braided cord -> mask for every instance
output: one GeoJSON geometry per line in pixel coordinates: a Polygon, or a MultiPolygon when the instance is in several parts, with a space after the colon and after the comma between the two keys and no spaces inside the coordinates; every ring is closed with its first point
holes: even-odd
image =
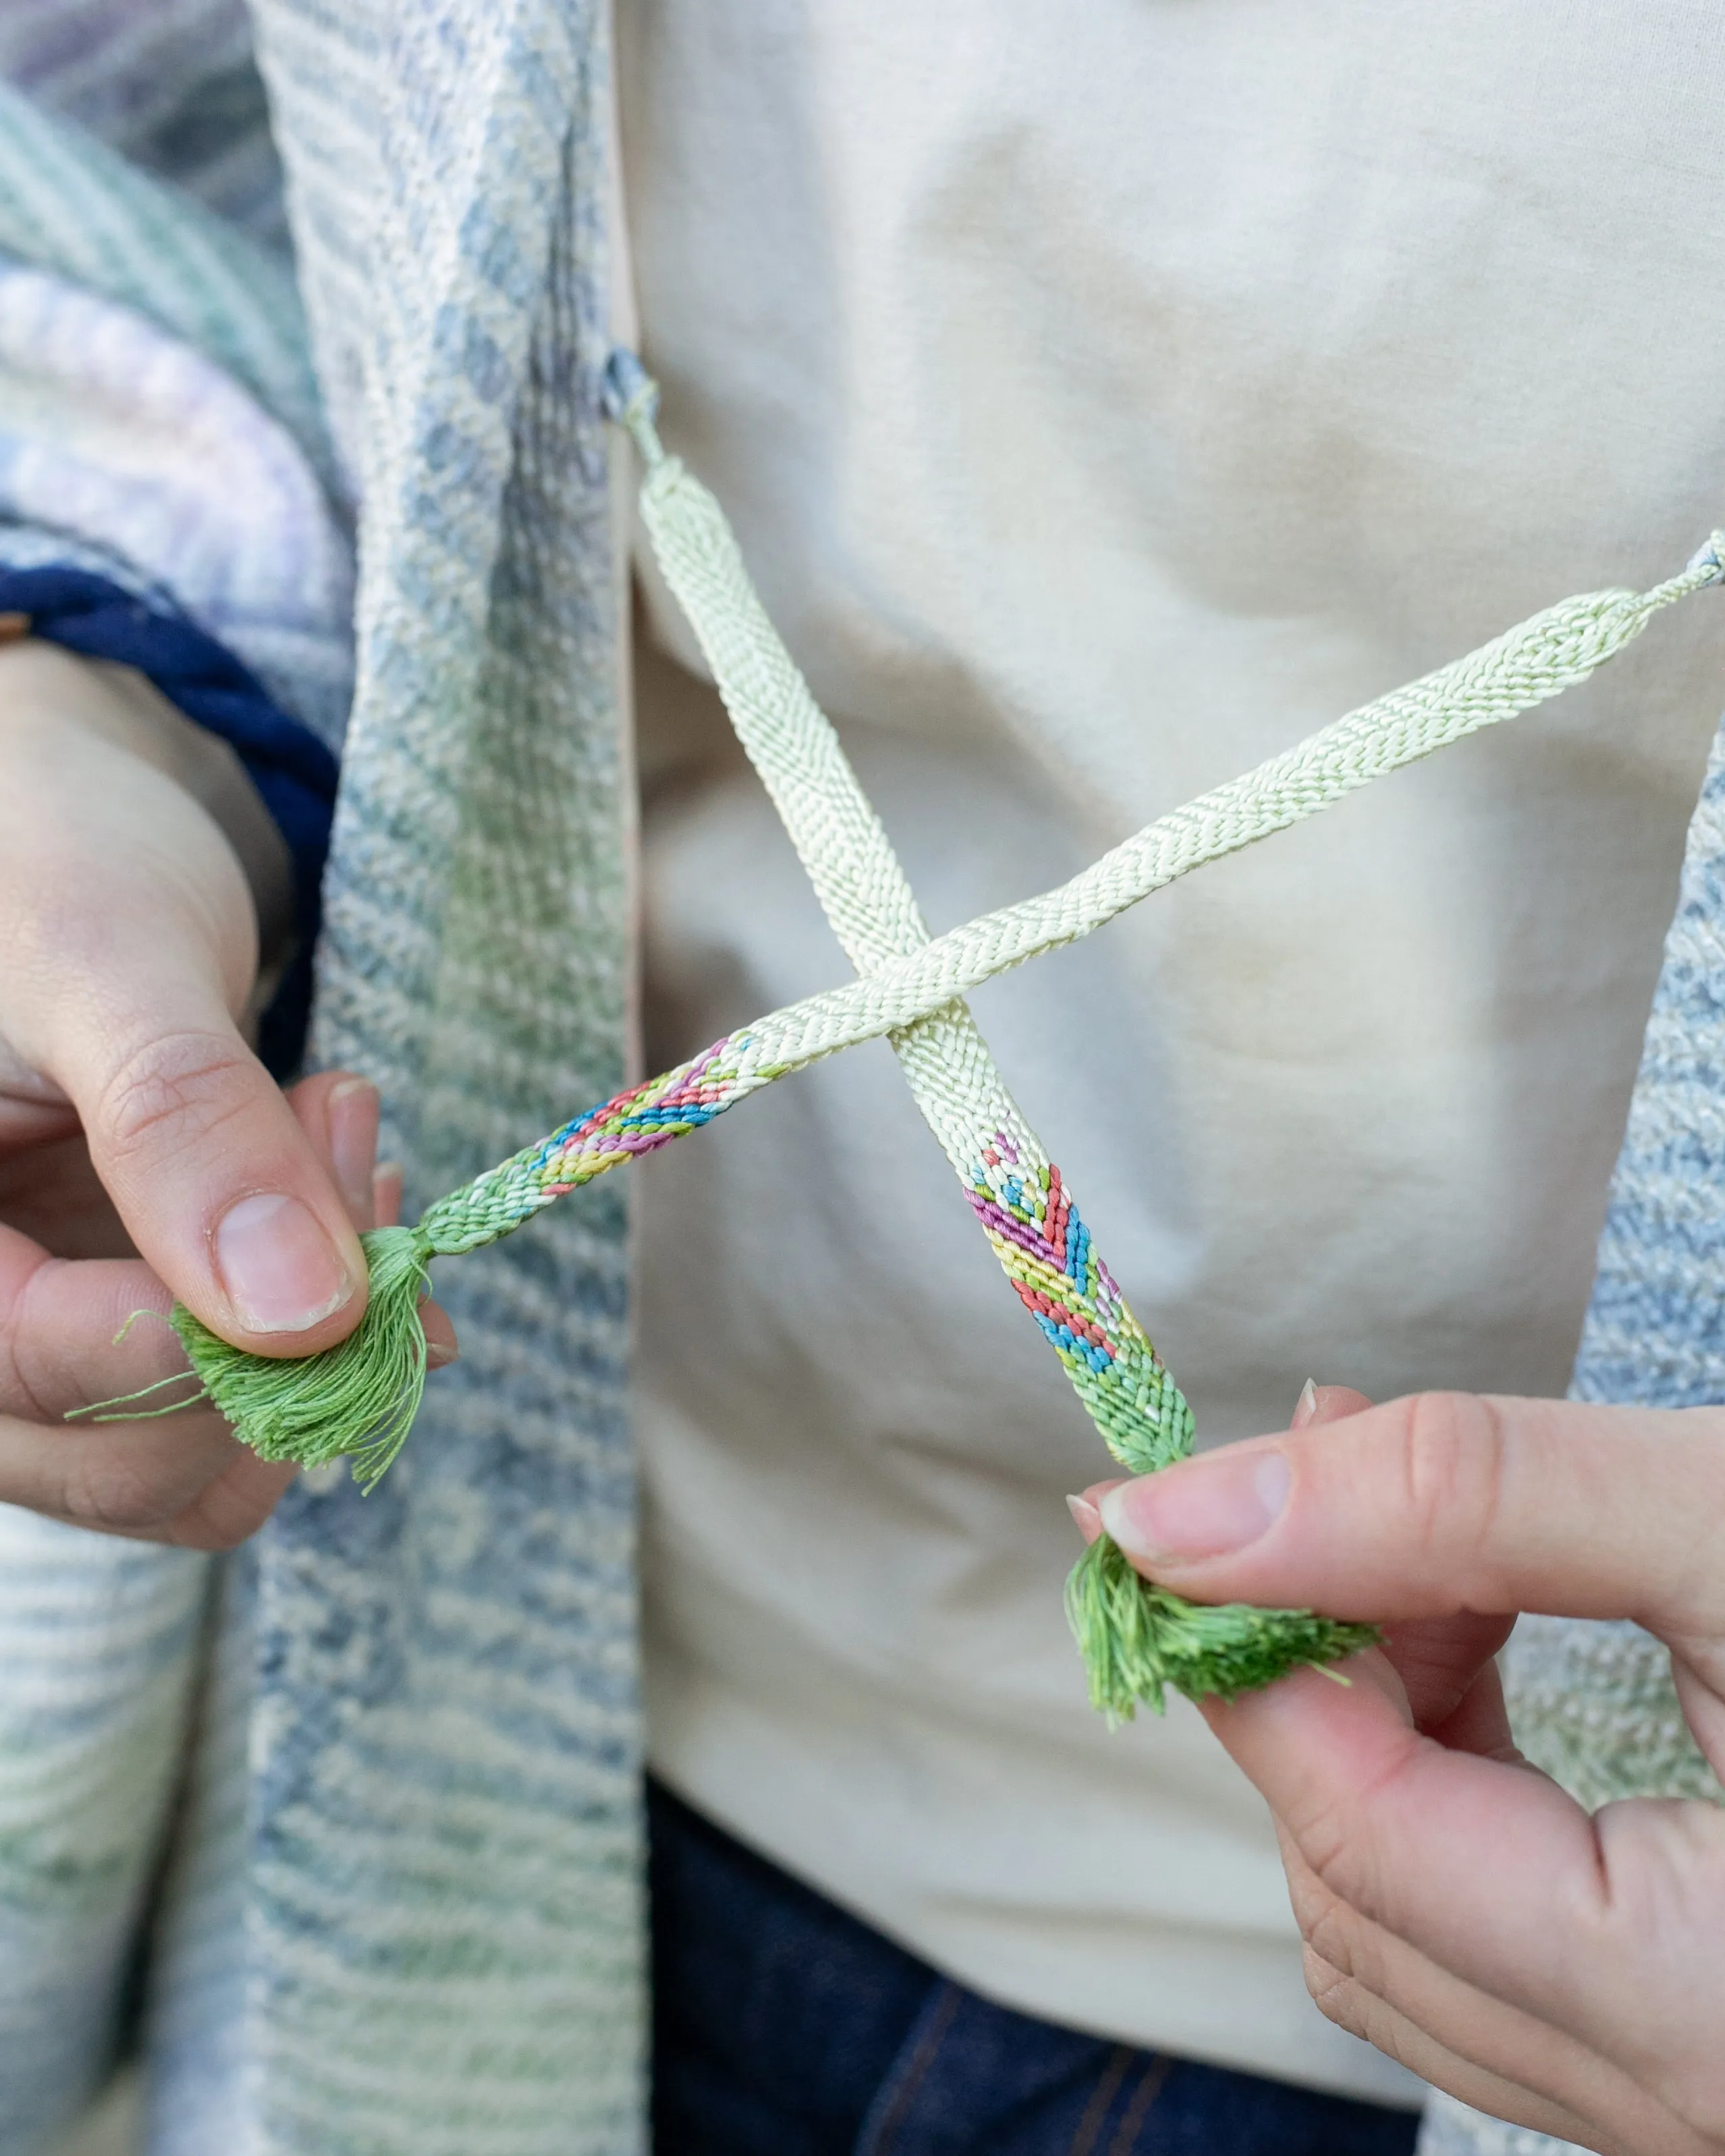
{"type": "MultiPolygon", "coordinates": [[[[1187,1405],[1123,1301],[1067,1191],[1006,1089],[962,998],[984,979],[1085,934],[1181,875],[1312,814],[1360,786],[1581,682],[1632,640],[1660,608],[1725,577],[1718,533],[1681,574],[1644,593],[1604,591],[1561,602],[1461,660],[1363,707],[1144,829],[1065,885],[932,940],[891,849],[830,727],[761,608],[718,504],[656,441],[650,386],[630,355],[613,355],[607,400],[635,436],[647,465],[641,505],[661,567],[692,622],[738,733],[784,820],[858,978],[758,1019],[667,1073],[628,1089],[434,1204],[415,1225],[365,1235],[371,1293],[359,1326],[335,1348],[300,1360],[257,1357],[233,1347],[178,1305],[171,1315],[199,1384],[177,1407],[208,1397],[261,1457],[311,1466],[347,1456],[367,1488],[389,1468],[412,1426],[427,1373],[418,1308],[430,1259],[488,1245],[593,1178],[701,1127],[762,1086],[839,1050],[885,1034],[1015,1291],[1042,1328],[1114,1456],[1134,1472],[1155,1471],[1189,1450],[1193,1429],[1187,1405]]],[[[1303,1664],[1329,1665],[1371,1641],[1372,1629],[1300,1611],[1195,1605],[1141,1578],[1106,1535],[1089,1546],[1068,1580],[1066,1604],[1096,1704],[1115,1719],[1163,1702],[1165,1688],[1230,1697],[1303,1664]]],[[[100,1404],[109,1418],[138,1413],[135,1395],[100,1404]]]]}
{"type": "Polygon", "coordinates": [[[1517,716],[1583,682],[1637,638],[1657,611],[1721,579],[1725,532],[1717,533],[1682,573],[1642,594],[1617,589],[1583,594],[1558,603],[1455,662],[1352,712],[1293,747],[1152,823],[1054,891],[977,917],[863,979],[788,1005],[752,1024],[751,1061],[774,1066],[773,1075],[899,1028],[1001,973],[1085,936],[1187,873],[1311,817],[1365,785],[1488,726],[1517,716]]]}

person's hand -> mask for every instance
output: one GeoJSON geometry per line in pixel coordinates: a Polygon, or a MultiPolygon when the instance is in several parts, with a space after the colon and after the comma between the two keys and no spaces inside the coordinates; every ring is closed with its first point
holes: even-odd
{"type": "Polygon", "coordinates": [[[1140,1481],[1096,1486],[1074,1509],[1089,1533],[1104,1523],[1139,1570],[1193,1599],[1301,1607],[1386,1625],[1388,1646],[1347,1664],[1348,1686],[1312,1670],[1205,1714],[1222,1742],[1266,1797],[1279,1828],[1312,1994],[1328,2016],[1479,2109],[1615,2156],[1699,2156],[1725,2148],[1725,1811],[1700,1802],[1630,1800],[1589,1815],[1515,1752],[1492,1657],[1519,1611],[1637,1620],[1670,1647],[1685,1715],[1716,1773],[1725,1768],[1725,1411],[1659,1412],[1435,1394],[1373,1408],[1357,1393],[1307,1390],[1293,1434],[1229,1446],[1140,1481]]]}
{"type": "MultiPolygon", "coordinates": [[[[231,1546],[260,1525],[294,1472],[257,1460],[208,1407],[155,1419],[66,1424],[66,1412],[133,1392],[187,1366],[167,1324],[145,1317],[114,1338],[132,1311],[166,1312],[176,1296],[228,1340],[268,1356],[303,1356],[344,1338],[365,1309],[366,1269],[355,1229],[375,1225],[393,1195],[373,1179],[378,1099],[366,1081],[326,1073],[285,1096],[252,1055],[240,1029],[257,969],[259,906],[253,895],[285,872],[279,839],[227,751],[194,732],[136,676],[30,643],[0,650],[0,1499],[87,1527],[205,1548],[231,1546]]],[[[428,1327],[443,1361],[452,1353],[447,1322],[434,1312],[428,1327]]]]}

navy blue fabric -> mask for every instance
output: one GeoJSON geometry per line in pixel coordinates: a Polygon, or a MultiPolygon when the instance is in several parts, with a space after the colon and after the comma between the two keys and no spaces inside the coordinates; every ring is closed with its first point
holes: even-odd
{"type": "Polygon", "coordinates": [[[311,998],[312,962],[338,778],[337,760],[317,735],[277,706],[255,677],[223,644],[201,630],[162,595],[144,599],[99,574],[71,567],[0,571],[0,612],[28,615],[33,634],[90,658],[123,663],[142,673],[190,719],[233,745],[293,855],[295,900],[295,950],[284,981],[260,1027],[259,1055],[277,1077],[290,1075],[301,1057],[311,998]]]}
{"type": "Polygon", "coordinates": [[[738,1843],[661,1788],[649,1790],[655,2011],[654,2139],[655,2156],[1412,2156],[1416,2116],[1087,2035],[993,2005],[952,1982],[738,1843]]]}

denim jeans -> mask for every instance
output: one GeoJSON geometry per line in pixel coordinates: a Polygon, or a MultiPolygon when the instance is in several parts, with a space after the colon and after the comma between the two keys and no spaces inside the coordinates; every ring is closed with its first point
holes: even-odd
{"type": "Polygon", "coordinates": [[[985,2002],[745,1848],[661,1789],[649,1794],[655,1972],[655,2156],[1411,2156],[1418,2124],[1414,2115],[1085,2035],[985,2002]]]}

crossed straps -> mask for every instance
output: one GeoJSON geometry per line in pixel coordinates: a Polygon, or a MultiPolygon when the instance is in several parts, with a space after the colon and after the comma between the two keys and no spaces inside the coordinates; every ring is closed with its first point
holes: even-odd
{"type": "MultiPolygon", "coordinates": [[[[1102,1261],[1062,1178],[1013,1100],[963,999],[982,980],[1084,935],[1183,874],[1312,814],[1363,784],[1581,682],[1635,638],[1658,610],[1725,577],[1725,534],[1715,533],[1680,574],[1643,593],[1612,589],[1562,600],[1457,661],[1369,704],[1139,831],[1065,885],[932,939],[890,843],[832,729],[762,608],[719,504],[658,439],[656,388],[631,352],[615,352],[605,372],[606,411],[632,436],[645,467],[639,504],[658,563],[695,633],[741,742],[763,782],[857,978],[757,1020],[673,1070],[625,1091],[433,1204],[414,1226],[367,1235],[372,1298],[351,1338],[301,1363],[254,1358],[223,1342],[180,1308],[172,1316],[204,1390],[262,1455],[311,1465],[348,1454],[367,1486],[386,1470],[408,1432],[424,1381],[424,1342],[414,1313],[430,1260],[481,1248],[594,1177],[701,1127],[765,1085],[844,1047],[884,1034],[1014,1290],[1047,1337],[1113,1458],[1131,1473],[1155,1472],[1191,1450],[1191,1412],[1102,1261]]],[[[1300,1612],[1193,1605],[1140,1578],[1105,1536],[1077,1563],[1066,1599],[1096,1706],[1118,1719],[1142,1701],[1160,1710],[1165,1687],[1232,1697],[1303,1663],[1327,1665],[1371,1640],[1372,1629],[1300,1612]]]]}

